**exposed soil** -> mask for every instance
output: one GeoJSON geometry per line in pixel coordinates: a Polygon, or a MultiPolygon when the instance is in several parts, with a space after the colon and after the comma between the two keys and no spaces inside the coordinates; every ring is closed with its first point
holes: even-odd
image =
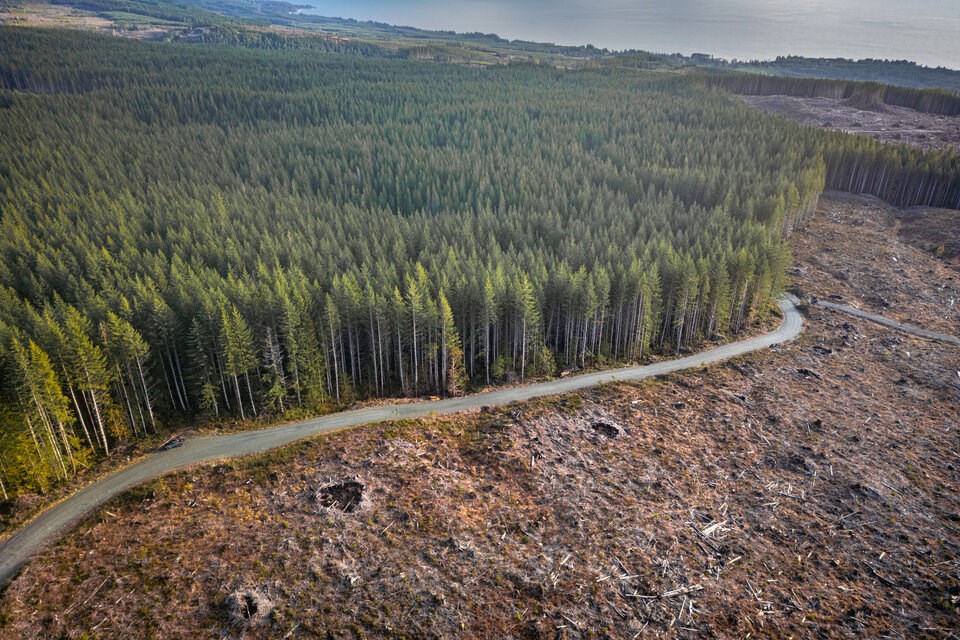
{"type": "Polygon", "coordinates": [[[350,513],[358,510],[363,505],[363,493],[364,485],[356,481],[344,481],[321,488],[317,493],[316,500],[323,507],[350,513]]]}
{"type": "Polygon", "coordinates": [[[928,114],[908,108],[881,104],[875,106],[860,104],[846,100],[829,98],[803,98],[779,95],[771,96],[740,96],[751,106],[761,111],[787,116],[805,124],[869,136],[884,142],[909,144],[930,150],[951,148],[960,152],[960,117],[928,114]]]}
{"type": "Polygon", "coordinates": [[[901,223],[899,227],[900,236],[908,242],[940,258],[956,270],[960,272],[960,211],[956,210],[925,208],[914,208],[901,213],[899,219],[901,223]]]}
{"type": "Polygon", "coordinates": [[[230,620],[235,626],[246,627],[258,625],[268,620],[274,608],[273,604],[265,595],[255,588],[248,588],[233,593],[227,599],[227,604],[230,620]]]}
{"type": "Polygon", "coordinates": [[[123,24],[120,19],[112,19],[84,9],[82,2],[75,6],[59,4],[55,5],[40,3],[25,3],[23,4],[0,4],[0,25],[52,28],[66,28],[98,32],[102,34],[149,41],[160,41],[186,33],[188,29],[176,24],[169,24],[160,19],[153,20],[143,16],[144,23],[135,25],[123,24]]]}
{"type": "MultiPolygon", "coordinates": [[[[724,365],[638,384],[611,385],[585,393],[449,418],[381,425],[337,434],[255,458],[183,473],[138,489],[107,506],[24,570],[0,599],[3,638],[98,637],[279,637],[572,638],[689,637],[948,638],[960,630],[960,350],[909,336],[820,307],[810,307],[808,329],[799,340],[724,365]],[[362,508],[347,510],[348,493],[362,502],[362,508]]],[[[906,308],[913,323],[955,333],[959,312],[944,309],[945,296],[956,294],[955,271],[926,251],[898,241],[896,217],[873,200],[825,197],[815,220],[793,240],[800,290],[821,297],[837,292],[865,307],[892,316],[906,308]],[[891,307],[867,300],[883,295],[891,307]]]]}
{"type": "Polygon", "coordinates": [[[960,211],[940,210],[914,210],[902,212],[873,197],[834,193],[821,197],[820,210],[806,233],[798,234],[791,243],[799,264],[794,272],[795,293],[843,302],[910,324],[960,337],[960,271],[950,261],[936,259],[937,250],[925,238],[937,238],[941,243],[954,247],[960,242],[960,211]]]}
{"type": "Polygon", "coordinates": [[[0,5],[0,24],[21,26],[44,27],[68,27],[77,29],[101,31],[109,29],[114,23],[109,20],[97,16],[90,12],[66,5],[56,5],[40,3],[26,3],[19,5],[0,5]]]}

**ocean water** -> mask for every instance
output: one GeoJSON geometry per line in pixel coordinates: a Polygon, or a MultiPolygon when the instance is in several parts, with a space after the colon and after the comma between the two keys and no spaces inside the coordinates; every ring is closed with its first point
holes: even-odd
{"type": "Polygon", "coordinates": [[[779,55],[860,58],[905,59],[928,65],[960,69],[960,0],[329,0],[290,0],[315,6],[311,13],[328,16],[371,20],[430,29],[496,33],[502,37],[573,45],[590,44],[613,49],[639,49],[663,53],[706,53],[732,60],[771,59],[779,55]]]}

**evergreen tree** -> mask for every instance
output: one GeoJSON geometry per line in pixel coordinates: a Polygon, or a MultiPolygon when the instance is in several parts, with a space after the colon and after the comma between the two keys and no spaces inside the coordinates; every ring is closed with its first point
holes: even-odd
{"type": "Polygon", "coordinates": [[[224,307],[221,311],[222,358],[224,363],[224,373],[232,379],[241,420],[245,417],[241,395],[240,376],[244,379],[252,414],[257,416],[257,410],[249,377],[249,373],[257,364],[252,333],[246,321],[235,305],[228,310],[224,307]]]}

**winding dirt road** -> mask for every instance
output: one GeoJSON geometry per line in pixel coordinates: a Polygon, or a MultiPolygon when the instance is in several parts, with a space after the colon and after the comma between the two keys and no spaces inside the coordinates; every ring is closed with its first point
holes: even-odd
{"type": "Polygon", "coordinates": [[[0,591],[12,580],[20,569],[42,545],[56,538],[94,509],[127,489],[169,472],[202,463],[267,451],[317,434],[375,422],[440,414],[450,414],[486,406],[496,406],[546,396],[567,393],[615,381],[632,381],[715,363],[792,340],[800,334],[803,320],[791,300],[783,299],[779,303],[785,317],[780,327],[769,333],[722,346],[682,358],[643,366],[633,366],[444,400],[380,406],[342,412],[275,428],[226,435],[191,438],[179,449],[151,454],[138,463],[105,477],[42,513],[0,545],[0,591]]]}

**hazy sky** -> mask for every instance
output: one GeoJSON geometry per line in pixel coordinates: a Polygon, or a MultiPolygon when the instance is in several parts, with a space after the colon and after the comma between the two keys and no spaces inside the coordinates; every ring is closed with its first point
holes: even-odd
{"type": "Polygon", "coordinates": [[[727,58],[770,58],[783,54],[908,59],[930,65],[960,68],[960,0],[336,0],[301,0],[315,6],[318,14],[387,22],[433,29],[493,32],[505,37],[570,44],[590,44],[617,49],[634,48],[662,52],[704,52],[727,58]]]}

